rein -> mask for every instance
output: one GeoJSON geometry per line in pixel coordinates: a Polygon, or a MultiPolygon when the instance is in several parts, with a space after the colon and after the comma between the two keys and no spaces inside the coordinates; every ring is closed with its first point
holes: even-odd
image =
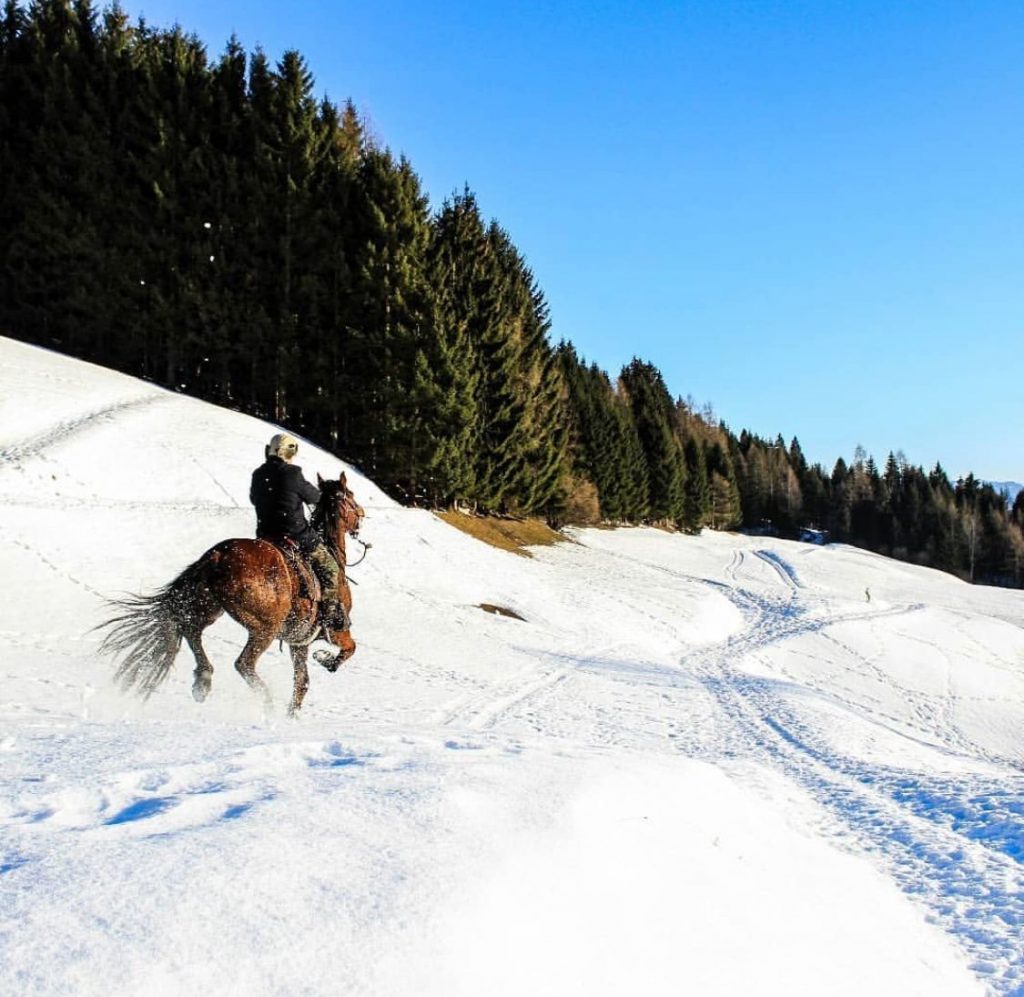
{"type": "Polygon", "coordinates": [[[352,539],[361,544],[363,549],[362,554],[357,561],[346,563],[346,567],[358,566],[366,558],[368,550],[372,547],[371,543],[364,542],[354,535],[352,539]]]}

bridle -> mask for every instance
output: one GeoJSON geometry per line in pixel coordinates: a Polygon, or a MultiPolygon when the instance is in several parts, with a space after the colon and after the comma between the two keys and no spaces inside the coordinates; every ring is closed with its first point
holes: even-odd
{"type": "Polygon", "coordinates": [[[313,524],[339,563],[346,568],[361,563],[371,545],[360,540],[358,534],[364,513],[350,490],[338,483],[332,482],[325,485],[322,499],[314,513],[313,524]],[[355,525],[346,527],[346,533],[363,546],[363,553],[358,561],[350,563],[343,559],[335,541],[339,523],[346,523],[354,517],[355,525]]]}

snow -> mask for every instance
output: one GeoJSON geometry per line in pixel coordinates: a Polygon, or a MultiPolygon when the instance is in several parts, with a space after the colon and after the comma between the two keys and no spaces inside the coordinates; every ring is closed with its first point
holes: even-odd
{"type": "MultiPolygon", "coordinates": [[[[983,587],[850,548],[712,533],[690,538],[650,529],[578,530],[527,559],[486,547],[423,511],[403,509],[349,468],[373,550],[354,571],[356,656],[333,676],[316,667],[301,718],[286,720],[292,666],[275,644],[259,663],[277,703],[269,714],[230,666],[242,643],[240,627],[221,620],[205,639],[217,669],[209,701],[195,704],[187,649],[166,684],[145,704],[114,689],[111,664],[97,655],[105,597],[156,589],[222,537],[252,535],[247,481],[275,427],[88,365],[0,338],[0,992],[22,994],[649,994],[1024,994],[1024,593],[983,587]],[[512,608],[524,621],[481,612],[481,602],[512,608]]],[[[305,443],[297,460],[310,478],[345,466],[305,443]]]]}

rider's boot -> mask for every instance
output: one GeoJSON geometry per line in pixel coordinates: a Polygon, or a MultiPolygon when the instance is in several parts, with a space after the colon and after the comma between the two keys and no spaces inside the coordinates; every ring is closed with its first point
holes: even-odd
{"type": "Polygon", "coordinates": [[[336,598],[331,598],[325,595],[321,602],[321,620],[323,624],[333,630],[349,630],[351,626],[351,619],[343,604],[336,598]]]}
{"type": "MultiPolygon", "coordinates": [[[[320,636],[330,644],[329,649],[319,648],[312,652],[314,660],[331,672],[335,671],[351,653],[345,654],[345,638],[351,627],[351,621],[347,612],[341,602],[336,598],[321,599],[319,621],[322,628],[320,636]]],[[[349,635],[348,644],[352,643],[349,635]]]]}

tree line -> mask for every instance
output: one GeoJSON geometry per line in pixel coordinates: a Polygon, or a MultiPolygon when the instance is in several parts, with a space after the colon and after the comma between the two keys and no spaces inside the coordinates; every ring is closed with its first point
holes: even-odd
{"type": "Polygon", "coordinates": [[[565,342],[553,344],[548,307],[538,281],[507,231],[486,216],[468,186],[432,209],[411,163],[371,137],[355,105],[316,97],[312,72],[296,50],[272,64],[261,50],[247,54],[233,38],[217,59],[180,27],[162,30],[86,0],[5,0],[0,28],[0,327],[10,335],[152,380],[165,386],[280,423],[347,458],[402,501],[512,515],[541,514],[553,522],[658,523],[686,530],[752,528],[792,535],[811,524],[842,540],[984,581],[1021,585],[1024,511],[972,477],[952,483],[938,465],[929,474],[892,454],[881,472],[864,453],[827,471],[804,460],[798,443],[734,433],[710,411],[671,395],[657,367],[636,358],[613,379],[565,342]]]}

